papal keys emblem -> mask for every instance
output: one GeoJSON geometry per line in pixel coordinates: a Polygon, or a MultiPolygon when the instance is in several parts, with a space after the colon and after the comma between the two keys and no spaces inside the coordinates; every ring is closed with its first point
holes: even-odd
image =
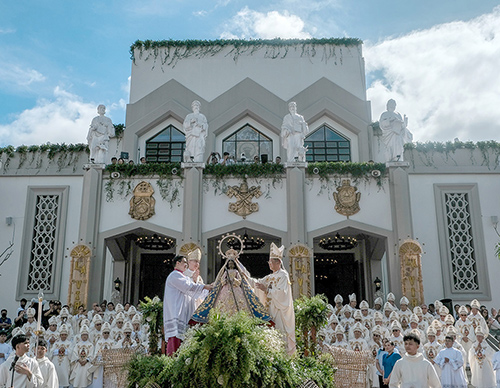
{"type": "Polygon", "coordinates": [[[346,216],[350,216],[355,214],[360,211],[359,203],[361,195],[361,193],[357,192],[358,188],[350,185],[350,179],[344,179],[341,186],[336,188],[337,192],[333,192],[333,196],[336,203],[335,206],[335,210],[340,214],[346,216]]]}

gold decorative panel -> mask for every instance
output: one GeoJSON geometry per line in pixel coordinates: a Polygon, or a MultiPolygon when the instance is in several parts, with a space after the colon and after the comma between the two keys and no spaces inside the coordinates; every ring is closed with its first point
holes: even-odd
{"type": "Polygon", "coordinates": [[[149,182],[141,181],[135,188],[133,192],[133,196],[130,201],[130,207],[129,214],[133,218],[139,220],[146,220],[152,217],[155,213],[155,200],[153,197],[154,192],[153,188],[149,182]]]}
{"type": "Polygon", "coordinates": [[[351,182],[350,179],[342,179],[342,186],[335,188],[338,190],[332,194],[336,203],[335,206],[335,210],[340,214],[348,217],[357,213],[360,211],[359,202],[361,197],[361,193],[357,192],[357,187],[351,186],[351,182]]]}
{"type": "Polygon", "coordinates": [[[290,267],[290,281],[291,281],[293,297],[298,298],[302,295],[311,296],[311,262],[312,252],[306,245],[298,244],[289,249],[290,267]]]}
{"type": "Polygon", "coordinates": [[[422,266],[421,261],[422,249],[419,243],[415,240],[405,240],[399,249],[399,253],[401,265],[401,272],[402,294],[408,298],[412,308],[423,303],[424,301],[424,295],[422,275],[422,266]]]}
{"type": "Polygon", "coordinates": [[[71,260],[70,278],[69,282],[68,301],[67,303],[70,308],[72,314],[76,313],[80,305],[87,307],[88,292],[89,286],[88,282],[89,280],[89,276],[91,253],[91,249],[85,245],[78,245],[72,249],[70,254],[71,260]]]}

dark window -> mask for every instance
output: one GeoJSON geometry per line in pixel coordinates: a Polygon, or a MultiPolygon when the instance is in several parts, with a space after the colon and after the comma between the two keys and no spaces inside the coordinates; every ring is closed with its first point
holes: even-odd
{"type": "Polygon", "coordinates": [[[306,161],[311,162],[321,162],[326,161],[330,162],[345,161],[351,161],[350,150],[350,141],[327,126],[323,125],[318,129],[305,138],[304,144],[308,149],[306,155],[306,161]]]}
{"type": "Polygon", "coordinates": [[[171,125],[169,126],[153,137],[146,141],[146,153],[145,157],[147,162],[182,162],[182,159],[185,146],[185,135],[177,129],[171,125]]]}
{"type": "Polygon", "coordinates": [[[227,152],[235,157],[236,160],[240,160],[243,152],[248,162],[252,160],[254,156],[260,156],[266,153],[268,160],[273,161],[272,140],[254,128],[247,124],[223,140],[223,152],[227,152]]]}

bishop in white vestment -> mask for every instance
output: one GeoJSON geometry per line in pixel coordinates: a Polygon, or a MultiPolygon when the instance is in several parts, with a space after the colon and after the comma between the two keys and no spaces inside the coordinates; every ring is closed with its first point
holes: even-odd
{"type": "Polygon", "coordinates": [[[469,361],[471,372],[471,384],[477,388],[492,388],[496,387],[495,377],[492,363],[492,359],[495,352],[485,341],[485,332],[478,326],[476,329],[476,337],[477,341],[473,343],[472,347],[469,351],[469,361]]]}

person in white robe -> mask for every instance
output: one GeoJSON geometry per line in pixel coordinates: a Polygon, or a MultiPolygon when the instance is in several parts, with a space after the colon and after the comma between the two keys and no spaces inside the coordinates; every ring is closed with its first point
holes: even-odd
{"type": "Polygon", "coordinates": [[[367,351],[370,349],[367,342],[363,337],[363,331],[364,327],[362,326],[360,322],[356,322],[352,328],[352,336],[350,336],[349,341],[350,349],[354,351],[367,351]]]}
{"type": "Polygon", "coordinates": [[[276,325],[276,328],[286,335],[287,347],[288,354],[293,355],[296,351],[295,330],[295,318],[291,285],[288,272],[283,267],[282,262],[284,246],[278,247],[273,243],[271,243],[269,266],[272,273],[261,279],[256,283],[256,287],[267,295],[269,309],[269,313],[276,325]]]}
{"type": "Polygon", "coordinates": [[[11,344],[14,350],[9,356],[9,357],[0,367],[0,388],[6,388],[10,387],[21,388],[41,388],[43,383],[43,378],[37,361],[33,358],[27,356],[30,344],[29,339],[25,334],[18,334],[12,338],[11,344]],[[12,375],[13,377],[13,385],[12,382],[12,375]]]}
{"type": "Polygon", "coordinates": [[[186,257],[176,256],[174,259],[174,269],[167,278],[165,287],[164,298],[163,318],[164,328],[164,335],[167,342],[167,355],[173,355],[180,345],[188,326],[189,321],[194,311],[194,302],[202,293],[204,289],[208,290],[213,289],[211,285],[196,284],[188,277],[183,274],[188,266],[186,257]]]}
{"type": "Polygon", "coordinates": [[[46,355],[48,348],[48,342],[44,339],[39,339],[37,349],[37,360],[43,379],[43,384],[40,388],[58,388],[59,386],[58,376],[53,363],[49,359],[46,355]]]}
{"type": "Polygon", "coordinates": [[[423,357],[422,353],[418,352],[420,344],[420,339],[415,335],[410,334],[404,337],[404,345],[406,353],[401,359],[396,362],[390,376],[389,387],[394,388],[399,387],[403,388],[407,387],[422,388],[441,388],[441,384],[435,370],[430,362],[423,357]]]}
{"type": "Polygon", "coordinates": [[[350,345],[349,344],[345,339],[345,328],[341,325],[339,324],[336,329],[335,331],[336,337],[336,341],[332,346],[338,347],[344,349],[350,349],[350,345]]]}
{"type": "Polygon", "coordinates": [[[477,326],[475,334],[476,336],[476,340],[469,351],[469,361],[471,373],[471,384],[477,388],[492,388],[496,387],[495,377],[492,363],[492,359],[495,352],[485,340],[486,333],[482,331],[481,327],[477,326]]]}
{"type": "Polygon", "coordinates": [[[109,322],[105,322],[102,326],[102,336],[95,345],[94,354],[92,362],[93,366],[92,370],[93,372],[93,380],[91,386],[93,388],[103,388],[103,351],[106,350],[112,349],[114,345],[114,341],[110,338],[110,334],[111,328],[109,322]]]}
{"type": "Polygon", "coordinates": [[[75,388],[86,388],[92,383],[92,376],[91,369],[92,365],[90,362],[93,357],[94,351],[94,346],[89,340],[89,330],[87,326],[81,326],[80,333],[81,340],[74,345],[71,357],[72,365],[73,365],[70,377],[70,384],[75,388]]]}
{"type": "Polygon", "coordinates": [[[500,388],[500,351],[499,351],[494,354],[492,361],[493,368],[496,374],[496,380],[497,388],[500,388]]]}
{"type": "Polygon", "coordinates": [[[442,349],[435,358],[434,362],[441,367],[441,383],[443,388],[467,388],[467,383],[463,367],[464,363],[462,352],[453,347],[454,339],[452,336],[445,336],[445,348],[442,349]]]}
{"type": "MultiPolygon", "coordinates": [[[[196,247],[196,249],[189,253],[188,253],[187,257],[188,263],[188,267],[184,273],[184,275],[191,278],[194,283],[201,284],[205,284],[200,274],[199,270],[202,254],[200,249],[196,247]]],[[[200,296],[195,300],[195,311],[203,301],[208,295],[208,290],[204,290],[200,296]]]]}
{"type": "Polygon", "coordinates": [[[60,387],[69,387],[69,382],[71,367],[70,358],[71,354],[72,342],[68,338],[69,328],[68,330],[68,325],[63,324],[59,329],[59,339],[51,347],[51,360],[54,365],[58,378],[60,387]]]}

